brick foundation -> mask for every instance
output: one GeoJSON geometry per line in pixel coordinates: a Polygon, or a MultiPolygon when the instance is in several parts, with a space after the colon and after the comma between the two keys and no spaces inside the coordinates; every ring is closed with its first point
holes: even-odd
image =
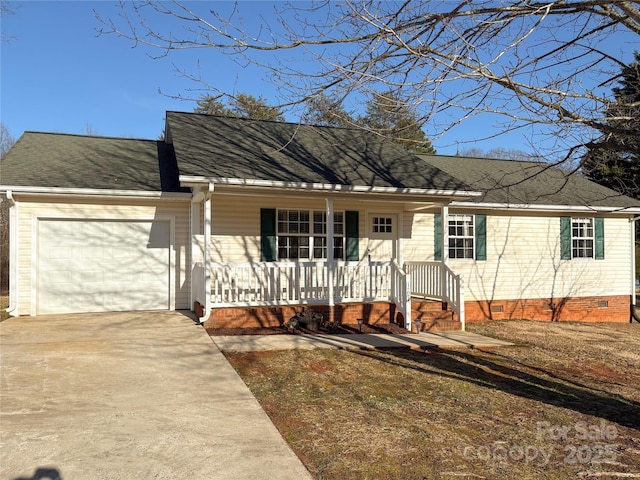
{"type": "MultiPolygon", "coordinates": [[[[395,305],[387,302],[340,304],[333,307],[326,305],[310,305],[259,307],[229,307],[213,309],[209,318],[204,324],[205,328],[247,328],[280,326],[304,308],[310,308],[319,313],[326,319],[344,324],[357,324],[357,318],[363,318],[366,324],[377,324],[392,323],[404,320],[398,319],[395,305]]],[[[202,311],[200,304],[196,304],[196,315],[198,308],[202,311]]]]}
{"type": "MultiPolygon", "coordinates": [[[[479,301],[465,301],[465,315],[467,323],[482,322],[491,320],[523,319],[541,321],[619,322],[628,322],[630,317],[630,296],[583,297],[556,300],[552,308],[548,300],[540,299],[479,301]]],[[[393,303],[384,302],[366,303],[340,304],[333,307],[326,305],[309,305],[258,307],[229,307],[214,309],[204,326],[214,328],[247,328],[280,326],[304,308],[311,308],[329,320],[344,324],[355,325],[358,318],[363,318],[366,324],[397,323],[404,326],[404,318],[393,303]]],[[[461,325],[456,315],[443,302],[416,299],[412,299],[412,321],[421,320],[421,331],[460,330],[461,325]]],[[[196,315],[202,317],[204,313],[203,307],[197,302],[194,307],[196,315]]]]}
{"type": "Polygon", "coordinates": [[[615,296],[581,297],[549,300],[545,299],[503,300],[483,301],[465,301],[465,315],[467,323],[480,322],[491,320],[524,319],[540,321],[567,321],[590,322],[629,322],[631,297],[627,295],[615,296]]]}

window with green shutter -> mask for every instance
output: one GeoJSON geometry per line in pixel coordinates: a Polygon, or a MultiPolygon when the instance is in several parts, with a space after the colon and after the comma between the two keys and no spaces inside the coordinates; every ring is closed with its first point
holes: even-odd
{"type": "Polygon", "coordinates": [[[560,233],[561,259],[565,260],[581,258],[593,258],[597,260],[604,259],[604,218],[582,217],[560,217],[560,233]]]}
{"type": "Polygon", "coordinates": [[[345,211],[345,225],[346,247],[346,255],[345,259],[348,261],[360,261],[359,250],[359,211],[345,211]]]}
{"type": "Polygon", "coordinates": [[[261,262],[276,261],[276,210],[264,208],[261,211],[261,230],[260,228],[261,262]]]}
{"type": "MultiPolygon", "coordinates": [[[[328,249],[327,220],[326,211],[321,211],[293,209],[266,209],[261,209],[261,261],[292,260],[311,260],[326,259],[328,255],[328,249]]],[[[337,260],[359,260],[358,242],[359,244],[358,211],[338,212],[334,212],[333,225],[333,258],[337,260]]]]}
{"type": "MultiPolygon", "coordinates": [[[[448,253],[450,259],[473,259],[481,261],[486,260],[486,215],[450,214],[448,217],[448,253]]],[[[434,257],[436,261],[442,260],[442,215],[439,213],[434,213],[434,257]]]]}

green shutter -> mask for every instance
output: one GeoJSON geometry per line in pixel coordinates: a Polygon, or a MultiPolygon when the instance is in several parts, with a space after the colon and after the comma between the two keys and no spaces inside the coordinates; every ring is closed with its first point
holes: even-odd
{"type": "Polygon", "coordinates": [[[345,260],[350,261],[360,261],[359,250],[359,211],[345,211],[345,225],[346,247],[346,251],[345,260]]]}
{"type": "Polygon", "coordinates": [[[560,217],[560,236],[561,258],[563,260],[567,260],[571,259],[571,217],[560,217]]]}
{"type": "Polygon", "coordinates": [[[600,260],[604,259],[604,218],[594,218],[594,223],[595,245],[595,259],[600,260]]]}
{"type": "Polygon", "coordinates": [[[435,213],[434,216],[434,261],[442,261],[442,215],[439,213],[435,213]]]}
{"type": "Polygon", "coordinates": [[[262,208],[260,212],[261,214],[260,233],[261,239],[260,243],[261,247],[261,261],[275,261],[277,257],[276,252],[276,210],[272,209],[262,208]]]}
{"type": "Polygon", "coordinates": [[[484,261],[487,259],[486,248],[486,215],[482,214],[483,215],[475,215],[475,254],[476,260],[484,261]]]}

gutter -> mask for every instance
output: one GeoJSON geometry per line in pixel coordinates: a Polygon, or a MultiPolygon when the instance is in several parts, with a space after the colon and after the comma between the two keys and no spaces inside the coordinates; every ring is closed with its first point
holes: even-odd
{"type": "Polygon", "coordinates": [[[191,194],[186,192],[172,192],[127,190],[103,189],[66,188],[56,187],[37,187],[15,186],[5,186],[0,186],[0,191],[9,191],[23,195],[68,195],[92,197],[115,197],[120,198],[124,197],[143,198],[148,198],[166,200],[190,199],[191,194]]]}
{"type": "Polygon", "coordinates": [[[449,207],[460,208],[483,209],[502,209],[506,210],[537,211],[566,212],[592,213],[606,213],[635,214],[640,214],[640,208],[636,207],[610,207],[594,206],[560,205],[520,204],[492,203],[482,203],[453,201],[449,207]]]}
{"type": "Polygon", "coordinates": [[[205,183],[228,186],[234,186],[260,188],[282,189],[312,191],[323,191],[341,193],[362,193],[385,194],[424,195],[458,197],[479,197],[483,193],[474,191],[447,190],[414,188],[381,187],[350,185],[298,182],[278,181],[250,179],[206,177],[186,175],[180,175],[179,179],[181,184],[188,186],[195,186],[205,183]]]}
{"type": "Polygon", "coordinates": [[[18,291],[17,278],[18,264],[17,266],[18,256],[16,255],[17,241],[17,222],[14,220],[15,216],[16,203],[11,190],[7,190],[6,195],[7,201],[10,202],[9,217],[9,260],[10,266],[9,285],[9,306],[4,310],[10,314],[18,310],[18,291]]]}

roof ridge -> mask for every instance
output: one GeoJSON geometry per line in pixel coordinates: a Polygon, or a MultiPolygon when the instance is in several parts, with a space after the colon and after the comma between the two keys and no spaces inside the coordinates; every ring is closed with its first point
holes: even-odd
{"type": "Polygon", "coordinates": [[[300,121],[297,122],[284,120],[284,121],[269,119],[262,119],[247,117],[241,117],[213,114],[192,112],[170,111],[166,111],[166,114],[173,113],[175,114],[207,117],[245,121],[269,123],[283,125],[300,126],[318,128],[331,129],[348,130],[363,131],[369,133],[374,133],[363,128],[343,126],[317,125],[319,124],[304,123],[300,121]]]}
{"type": "Polygon", "coordinates": [[[494,161],[516,163],[524,163],[529,164],[542,165],[554,167],[555,165],[551,163],[548,163],[542,160],[533,160],[511,159],[505,159],[489,157],[477,157],[462,155],[431,154],[418,154],[422,157],[441,157],[448,158],[465,159],[485,161],[494,161]]]}
{"type": "Polygon", "coordinates": [[[153,142],[164,141],[162,140],[156,140],[145,138],[126,137],[118,136],[96,135],[91,135],[74,133],[60,132],[51,132],[39,131],[27,130],[22,133],[24,134],[51,135],[73,137],[93,139],[100,139],[123,140],[138,141],[153,142]]]}

